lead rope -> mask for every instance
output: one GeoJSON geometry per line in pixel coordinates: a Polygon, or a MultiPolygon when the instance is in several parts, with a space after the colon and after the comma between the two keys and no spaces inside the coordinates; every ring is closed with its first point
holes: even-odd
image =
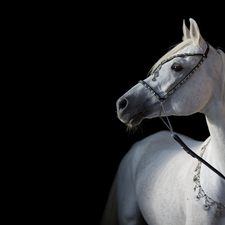
{"type": "Polygon", "coordinates": [[[198,159],[198,160],[204,164],[218,175],[223,179],[225,180],[225,176],[222,174],[216,169],[203,159],[190,149],[181,139],[173,130],[172,126],[167,115],[162,101],[158,101],[160,102],[160,112],[159,117],[168,128],[171,132],[171,136],[179,143],[184,150],[194,158],[198,159]],[[167,119],[168,125],[165,120],[164,121],[162,117],[161,118],[162,108],[167,119]]]}
{"type": "Polygon", "coordinates": [[[164,102],[160,101],[160,112],[159,117],[168,128],[171,132],[171,136],[174,136],[175,132],[174,134],[173,129],[168,117],[164,108],[163,103],[164,102]],[[164,120],[161,116],[162,108],[163,110],[167,120],[168,124],[164,120]]]}
{"type": "Polygon", "coordinates": [[[211,139],[208,141],[206,145],[202,147],[201,157],[200,157],[187,147],[179,137],[176,133],[173,132],[173,129],[169,119],[167,115],[162,101],[160,101],[160,112],[159,117],[171,132],[171,136],[177,141],[186,152],[199,160],[198,165],[195,170],[195,173],[197,170],[197,175],[194,176],[193,180],[196,184],[194,188],[194,192],[198,188],[199,188],[199,192],[197,196],[195,198],[196,201],[198,201],[202,198],[205,198],[205,203],[202,207],[203,210],[207,211],[211,208],[209,207],[215,204],[216,208],[215,216],[219,218],[222,217],[223,211],[225,209],[225,205],[221,203],[219,203],[215,201],[206,194],[202,188],[200,182],[200,175],[201,167],[202,163],[203,163],[216,173],[218,175],[224,179],[225,179],[225,177],[218,171],[204,160],[202,158],[208,144],[211,139]],[[162,108],[164,113],[168,123],[168,125],[161,116],[162,110],[162,108]]]}

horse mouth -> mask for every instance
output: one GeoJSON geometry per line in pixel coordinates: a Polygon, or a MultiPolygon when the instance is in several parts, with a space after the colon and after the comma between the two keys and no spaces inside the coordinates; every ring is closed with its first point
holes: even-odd
{"type": "Polygon", "coordinates": [[[141,122],[144,116],[144,112],[140,112],[131,117],[128,123],[126,123],[129,127],[133,127],[139,125],[141,122]]]}

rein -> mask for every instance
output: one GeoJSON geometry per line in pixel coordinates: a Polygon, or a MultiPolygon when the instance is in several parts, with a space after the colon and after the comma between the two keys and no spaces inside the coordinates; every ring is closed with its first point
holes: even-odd
{"type": "Polygon", "coordinates": [[[223,179],[225,180],[225,176],[222,174],[210,164],[200,157],[187,146],[176,133],[174,133],[170,122],[169,119],[166,114],[163,104],[168,97],[169,97],[194,74],[197,70],[202,64],[207,57],[209,52],[209,46],[208,42],[206,42],[207,46],[207,48],[204,54],[194,54],[190,53],[180,54],[175,55],[160,63],[158,67],[155,69],[151,75],[158,72],[161,69],[162,65],[168,62],[177,57],[195,56],[198,55],[202,56],[199,62],[198,63],[177,85],[167,92],[167,94],[162,97],[147,83],[145,81],[141,80],[137,83],[140,83],[150,91],[158,100],[160,104],[160,113],[159,117],[168,128],[171,132],[171,135],[180,145],[188,154],[197,159],[204,164],[219,176],[223,179]],[[168,124],[165,122],[161,116],[162,108],[167,119],[168,124]]]}

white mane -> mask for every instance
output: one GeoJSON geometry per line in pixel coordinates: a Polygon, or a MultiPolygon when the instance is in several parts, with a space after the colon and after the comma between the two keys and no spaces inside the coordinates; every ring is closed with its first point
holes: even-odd
{"type": "Polygon", "coordinates": [[[168,52],[155,63],[152,68],[151,67],[150,73],[156,69],[159,64],[163,61],[167,59],[181,50],[186,47],[191,45],[193,43],[192,40],[193,39],[188,39],[186,40],[185,40],[177,45],[172,49],[168,52]]]}

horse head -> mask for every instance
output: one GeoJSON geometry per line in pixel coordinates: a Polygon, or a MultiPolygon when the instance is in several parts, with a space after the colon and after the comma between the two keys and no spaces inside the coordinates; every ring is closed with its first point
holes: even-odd
{"type": "MultiPolygon", "coordinates": [[[[160,102],[163,103],[167,115],[173,115],[177,116],[184,115],[190,115],[199,112],[205,113],[209,107],[208,107],[211,102],[212,96],[215,89],[215,84],[218,84],[219,75],[222,71],[217,71],[223,64],[219,52],[209,45],[201,36],[197,23],[192,19],[190,19],[190,31],[186,26],[184,21],[183,26],[183,41],[167,53],[160,59],[155,64],[150,71],[147,78],[133,87],[121,97],[118,100],[116,104],[118,118],[124,123],[131,127],[139,125],[143,119],[158,117],[160,113],[160,102]],[[206,58],[207,63],[203,62],[206,58]]],[[[161,116],[165,116],[165,112],[162,112],[161,116]]]]}

